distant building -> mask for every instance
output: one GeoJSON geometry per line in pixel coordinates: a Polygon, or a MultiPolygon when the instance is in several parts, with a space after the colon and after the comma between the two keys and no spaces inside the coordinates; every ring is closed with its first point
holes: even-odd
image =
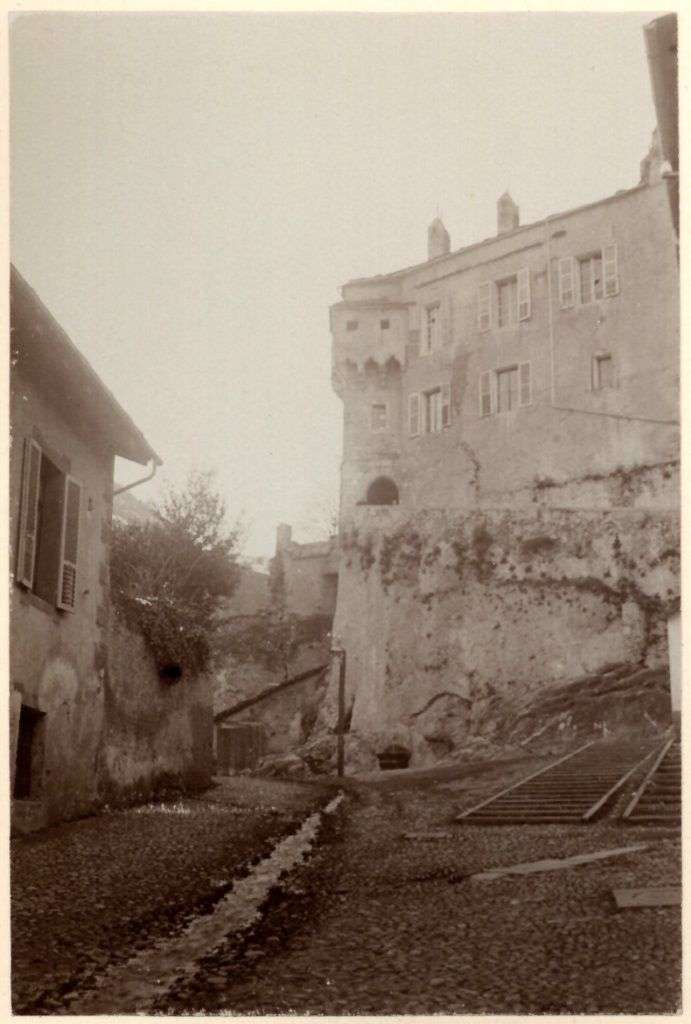
{"type": "Polygon", "coordinates": [[[306,618],[316,616],[332,619],[335,610],[338,579],[338,539],[334,535],[324,541],[308,543],[297,543],[292,540],[292,527],[282,523],[277,529],[276,553],[271,565],[274,572],[280,562],[283,576],[281,584],[285,613],[306,618]]]}
{"type": "Polygon", "coordinates": [[[195,731],[196,755],[201,756],[201,721],[206,703],[208,761],[211,749],[211,694],[166,687],[157,677],[142,639],[117,626],[110,615],[109,568],[114,456],[142,464],[160,461],[153,449],[20,274],[11,269],[10,516],[11,557],[10,668],[12,822],[17,831],[84,814],[101,802],[146,789],[161,771],[171,778],[186,773],[195,731]]]}

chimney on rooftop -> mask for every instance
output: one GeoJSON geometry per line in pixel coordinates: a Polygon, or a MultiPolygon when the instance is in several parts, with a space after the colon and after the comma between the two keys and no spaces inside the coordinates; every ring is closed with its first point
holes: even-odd
{"type": "Polygon", "coordinates": [[[436,217],[429,226],[428,231],[428,260],[434,259],[440,256],[447,255],[450,251],[450,238],[449,234],[440,218],[436,217]]]}
{"type": "Polygon", "coordinates": [[[499,199],[497,205],[497,233],[500,235],[513,231],[519,227],[519,209],[507,191],[499,199]]]}

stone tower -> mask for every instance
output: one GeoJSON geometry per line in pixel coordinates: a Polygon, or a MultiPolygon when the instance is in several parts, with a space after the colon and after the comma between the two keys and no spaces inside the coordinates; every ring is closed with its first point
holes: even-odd
{"type": "Polygon", "coordinates": [[[337,303],[331,310],[332,352],[332,383],[344,406],[344,432],[341,483],[341,518],[359,504],[398,504],[400,485],[398,463],[400,455],[401,409],[401,372],[405,358],[405,342],[408,332],[408,305],[383,295],[378,299],[370,296],[364,301],[353,300],[337,303]]]}

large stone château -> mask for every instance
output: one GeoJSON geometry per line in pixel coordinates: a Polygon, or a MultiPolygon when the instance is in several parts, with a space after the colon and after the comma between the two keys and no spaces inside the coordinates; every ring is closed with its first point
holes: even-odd
{"type": "Polygon", "coordinates": [[[344,404],[344,437],[340,507],[341,559],[335,629],[347,647],[347,687],[353,727],[378,746],[409,731],[418,762],[428,755],[438,720],[421,732],[420,715],[434,704],[476,729],[479,710],[493,694],[523,691],[592,672],[613,661],[660,666],[667,660],[666,622],[678,602],[679,294],[676,242],[656,135],[636,186],[592,203],[522,226],[516,202],[506,193],[497,202],[497,235],[452,252],[448,233],[439,218],[429,227],[427,261],[392,273],[348,281],[331,312],[334,387],[344,404]]]}

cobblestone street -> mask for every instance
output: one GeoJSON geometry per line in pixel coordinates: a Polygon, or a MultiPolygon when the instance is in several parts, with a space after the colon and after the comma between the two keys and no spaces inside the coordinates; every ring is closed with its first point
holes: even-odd
{"type": "MultiPolygon", "coordinates": [[[[400,774],[381,784],[348,784],[346,798],[333,813],[322,815],[312,856],[279,870],[253,926],[230,934],[211,951],[201,943],[185,964],[172,962],[159,999],[111,1008],[111,1012],[365,1014],[494,1013],[671,1013],[680,1000],[680,928],[678,907],[617,910],[611,891],[615,887],[679,884],[679,839],[670,833],[624,827],[610,819],[592,826],[537,826],[473,827],[454,823],[457,812],[496,786],[497,772],[511,778],[512,767],[496,766],[458,780],[400,774]],[[641,844],[645,850],[562,870],[476,882],[468,876],[488,868],[641,844]]],[[[164,945],[196,916],[208,914],[257,854],[266,852],[318,807],[333,801],[334,789],[240,779],[228,781],[178,815],[147,809],[77,823],[33,840],[63,879],[54,908],[71,882],[54,851],[79,848],[93,859],[95,834],[107,832],[113,851],[107,868],[95,863],[91,878],[81,877],[71,911],[64,896],[59,917],[37,909],[38,868],[34,849],[32,888],[22,888],[24,847],[15,852],[15,1011],[89,1013],[89,994],[112,949],[125,962],[138,950],[164,945]],[[41,934],[50,949],[63,951],[50,976],[51,994],[37,1000],[39,970],[29,957],[41,934]],[[83,889],[101,873],[111,888],[107,912],[99,911],[98,929],[84,925],[100,889],[83,889]],[[126,865],[111,837],[126,822],[131,862],[126,865]],[[85,954],[90,966],[76,981],[75,966],[85,954]],[[167,855],[153,872],[149,867],[165,846],[167,855]],[[262,806],[249,811],[249,800],[262,806]]]]}

